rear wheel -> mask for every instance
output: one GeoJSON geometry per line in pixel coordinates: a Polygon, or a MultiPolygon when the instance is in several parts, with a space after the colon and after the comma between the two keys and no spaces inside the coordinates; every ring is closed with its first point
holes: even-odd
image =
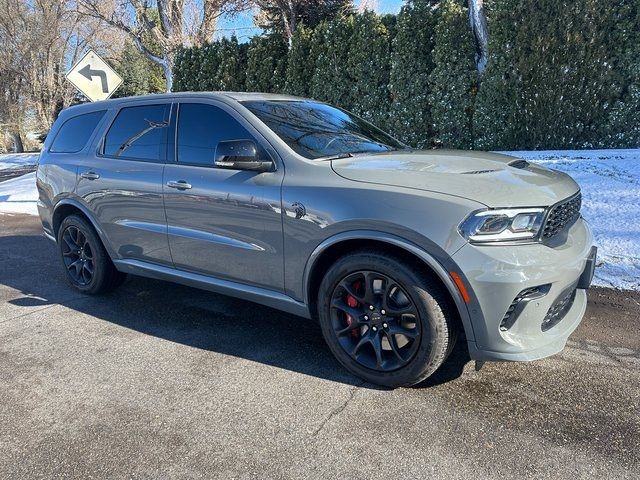
{"type": "Polygon", "coordinates": [[[351,372],[370,382],[391,387],[414,385],[426,379],[444,362],[455,340],[453,314],[448,297],[440,285],[423,272],[413,268],[400,259],[383,253],[358,252],[341,258],[330,268],[321,284],[318,301],[319,316],[323,335],[334,355],[351,372]]]}
{"type": "Polygon", "coordinates": [[[94,294],[102,293],[111,290],[121,284],[124,280],[126,275],[116,270],[99,238],[90,224],[82,217],[75,215],[70,215],[63,220],[58,231],[58,245],[67,277],[70,283],[77,289],[85,293],[94,294]]]}

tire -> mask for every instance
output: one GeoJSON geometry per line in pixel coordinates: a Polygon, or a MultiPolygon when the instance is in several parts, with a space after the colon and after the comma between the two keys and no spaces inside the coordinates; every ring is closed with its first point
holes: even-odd
{"type": "Polygon", "coordinates": [[[93,228],[83,217],[76,215],[71,215],[64,218],[58,230],[57,243],[67,279],[72,286],[83,293],[92,294],[98,294],[110,291],[123,283],[126,278],[126,274],[117,271],[97,234],[93,228]]]}
{"type": "Polygon", "coordinates": [[[318,313],[323,336],[333,354],[344,367],[357,376],[371,383],[389,387],[412,386],[424,381],[442,365],[451,351],[457,337],[455,308],[443,287],[425,272],[416,269],[398,257],[381,252],[359,251],[340,258],[330,267],[321,283],[318,295],[318,313]],[[367,283],[371,287],[367,292],[367,283]]]}

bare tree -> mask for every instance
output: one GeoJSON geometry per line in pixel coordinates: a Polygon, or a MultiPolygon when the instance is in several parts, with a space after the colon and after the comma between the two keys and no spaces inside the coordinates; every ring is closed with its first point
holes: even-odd
{"type": "Polygon", "coordinates": [[[114,4],[100,0],[78,0],[79,12],[84,15],[101,20],[111,27],[125,33],[131,38],[139,51],[148,59],[162,67],[165,76],[167,92],[171,90],[173,79],[174,54],[181,45],[201,45],[212,40],[220,16],[224,14],[233,14],[249,8],[249,0],[121,0],[114,4]]]}
{"type": "Polygon", "coordinates": [[[475,38],[477,54],[476,55],[476,63],[479,74],[482,74],[486,66],[488,59],[488,42],[489,36],[487,26],[486,14],[484,9],[483,0],[468,0],[469,12],[469,16],[471,28],[475,38]]]}
{"type": "Polygon", "coordinates": [[[26,132],[44,132],[50,127],[58,112],[76,99],[74,88],[65,80],[65,73],[69,65],[74,63],[89,44],[104,53],[113,53],[123,42],[110,32],[107,40],[104,27],[94,19],[79,18],[73,0],[0,0],[0,58],[0,87],[2,91],[0,98],[0,130],[10,137],[15,149],[20,149],[24,142],[26,132]]]}

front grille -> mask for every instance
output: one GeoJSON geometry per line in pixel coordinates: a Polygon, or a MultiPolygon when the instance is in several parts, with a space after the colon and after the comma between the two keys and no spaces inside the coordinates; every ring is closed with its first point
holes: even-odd
{"type": "Polygon", "coordinates": [[[542,331],[547,331],[560,322],[565,316],[573,305],[577,291],[575,287],[572,287],[568,292],[560,296],[552,305],[546,315],[541,325],[542,331]]]}
{"type": "Polygon", "coordinates": [[[552,238],[575,223],[580,216],[581,203],[582,201],[580,192],[579,194],[552,207],[548,215],[543,229],[542,236],[543,239],[548,239],[552,238]]]}

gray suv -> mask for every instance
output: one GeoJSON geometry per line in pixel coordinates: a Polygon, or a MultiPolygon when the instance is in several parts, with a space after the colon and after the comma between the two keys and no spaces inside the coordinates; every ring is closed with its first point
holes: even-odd
{"type": "Polygon", "coordinates": [[[172,94],[110,100],[68,108],[61,113],[47,138],[37,171],[38,207],[46,235],[56,241],[68,279],[77,290],[95,295],[116,287],[127,273],[172,281],[246,299],[319,321],[326,343],[342,365],[365,380],[387,386],[408,386],[425,380],[445,361],[457,339],[463,339],[472,360],[534,360],[559,352],[583,316],[595,261],[592,232],[580,215],[581,199],[579,187],[569,176],[509,156],[479,152],[413,150],[367,122],[339,108],[308,99],[276,95],[225,92],[172,94]]]}

